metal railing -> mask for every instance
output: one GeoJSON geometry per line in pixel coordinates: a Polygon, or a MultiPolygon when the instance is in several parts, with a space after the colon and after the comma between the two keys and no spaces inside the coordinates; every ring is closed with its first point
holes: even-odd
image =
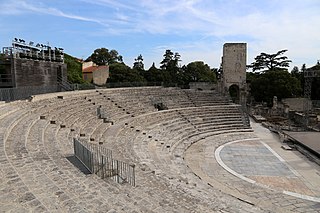
{"type": "Polygon", "coordinates": [[[65,80],[61,77],[58,77],[57,75],[57,82],[58,84],[63,90],[68,91],[73,91],[74,89],[74,87],[69,81],[65,80]]]}
{"type": "Polygon", "coordinates": [[[112,158],[112,154],[111,150],[109,150],[98,145],[89,144],[85,142],[81,142],[75,138],[73,139],[74,145],[74,153],[76,158],[80,160],[83,165],[93,174],[98,175],[101,179],[109,178],[113,180],[118,183],[128,183],[133,186],[135,186],[135,165],[129,164],[112,158]]]}

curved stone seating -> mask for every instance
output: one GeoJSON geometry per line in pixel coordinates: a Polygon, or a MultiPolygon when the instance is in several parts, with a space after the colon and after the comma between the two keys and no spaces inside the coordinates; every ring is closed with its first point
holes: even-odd
{"type": "MultiPolygon", "coordinates": [[[[189,147],[209,137],[217,138],[217,144],[223,143],[223,139],[246,138],[253,137],[250,129],[243,120],[237,106],[212,91],[181,90],[176,88],[148,87],[138,88],[103,89],[65,93],[40,95],[35,97],[33,102],[18,102],[1,105],[0,109],[9,110],[0,114],[0,193],[1,210],[7,211],[64,212],[228,212],[268,212],[271,208],[265,205],[253,206],[233,191],[235,185],[244,188],[248,186],[220,169],[217,173],[217,186],[209,185],[207,181],[200,179],[191,168],[190,158],[184,159],[188,154],[189,147]],[[94,175],[85,175],[68,160],[73,154],[72,138],[81,134],[86,134],[81,140],[97,144],[113,150],[114,158],[136,164],[136,187],[117,184],[108,179],[102,180],[94,175]],[[106,109],[114,123],[105,123],[97,117],[96,111],[99,106],[106,109]],[[164,103],[170,110],[157,111],[153,104],[159,102],[164,103]],[[232,186],[227,180],[234,181],[232,186]],[[226,180],[218,182],[220,177],[226,180]],[[39,119],[42,114],[46,119],[39,119]]],[[[271,199],[277,200],[279,194],[268,193],[271,199]]],[[[247,197],[252,196],[249,189],[247,197]]],[[[263,193],[264,189],[255,188],[263,193]]]]}
{"type": "MultiPolygon", "coordinates": [[[[117,190],[118,186],[110,185],[103,181],[95,178],[88,180],[88,178],[72,165],[61,153],[62,149],[56,141],[56,135],[60,126],[50,124],[47,120],[39,120],[37,113],[25,112],[8,133],[8,137],[5,143],[5,152],[8,160],[13,167],[13,171],[18,171],[14,178],[18,184],[20,179],[26,184],[22,189],[21,197],[13,197],[12,202],[5,205],[13,205],[17,208],[20,201],[23,205],[20,210],[33,209],[40,212],[46,211],[53,212],[73,211],[100,209],[109,210],[116,209],[120,210],[124,206],[119,206],[114,202],[112,207],[105,208],[101,208],[101,203],[109,204],[112,197],[109,193],[101,191],[102,185],[107,185],[108,189],[113,188],[117,190]]],[[[118,201],[122,200],[119,197],[118,201]]]]}
{"type": "MultiPolygon", "coordinates": [[[[165,153],[160,147],[161,140],[157,139],[162,137],[161,132],[165,133],[168,131],[163,131],[161,123],[155,123],[151,127],[149,123],[145,123],[139,126],[131,126],[135,121],[131,122],[116,133],[116,140],[113,141],[113,148],[116,150],[122,150],[121,155],[126,156],[133,161],[141,164],[143,169],[145,164],[153,173],[170,182],[178,181],[176,182],[180,184],[182,179],[185,184],[187,184],[184,188],[189,189],[187,185],[191,182],[195,183],[198,178],[190,174],[192,178],[186,180],[186,175],[180,176],[186,171],[187,167],[183,166],[179,169],[176,163],[173,163],[174,156],[166,151],[165,153]],[[143,128],[147,126],[148,130],[143,128]],[[192,181],[188,180],[192,179],[192,181]]],[[[167,122],[172,114],[177,113],[173,109],[171,114],[165,111],[163,111],[163,114],[167,114],[166,120],[162,118],[165,116],[161,116],[162,113],[152,113],[153,116],[150,116],[155,120],[159,120],[163,119],[163,122],[167,122]]],[[[203,196],[203,199],[206,199],[210,200],[210,198],[203,196]]],[[[153,121],[146,119],[141,119],[146,121],[147,120],[152,123],[153,121]]],[[[142,118],[136,117],[137,120],[142,118]]],[[[178,126],[178,120],[176,118],[178,126]]],[[[193,185],[191,188],[195,186],[193,185]]],[[[202,185],[198,183],[197,184],[202,185]]]]}
{"type": "MultiPolygon", "coordinates": [[[[31,209],[41,211],[44,207],[33,195],[30,191],[30,189],[27,184],[23,181],[14,165],[8,158],[6,151],[6,142],[9,136],[10,136],[10,132],[15,126],[27,113],[27,111],[23,109],[15,109],[11,111],[13,112],[7,112],[5,116],[1,116],[0,123],[0,153],[1,159],[0,163],[1,177],[0,175],[1,181],[0,187],[1,193],[1,197],[0,201],[1,207],[1,211],[12,211],[10,210],[22,211],[26,209],[31,209]],[[26,203],[25,200],[33,200],[33,202],[26,203]],[[34,204],[39,203],[39,206],[34,204]]],[[[15,108],[15,106],[11,107],[15,108]]]]}

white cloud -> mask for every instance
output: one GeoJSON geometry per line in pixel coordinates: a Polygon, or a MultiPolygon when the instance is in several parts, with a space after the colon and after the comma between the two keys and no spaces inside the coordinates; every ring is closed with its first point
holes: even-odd
{"type": "Polygon", "coordinates": [[[67,18],[72,19],[83,21],[94,22],[101,24],[103,23],[98,20],[94,19],[76,15],[64,13],[64,12],[55,8],[49,7],[48,8],[43,6],[35,5],[29,3],[25,1],[7,1],[0,6],[5,9],[1,10],[2,15],[3,14],[8,15],[13,15],[25,13],[30,12],[46,14],[55,16],[59,16],[67,18]]]}
{"type": "MultiPolygon", "coordinates": [[[[83,22],[83,30],[86,30],[86,22],[97,23],[99,27],[90,30],[87,36],[95,36],[95,38],[109,37],[111,44],[113,39],[120,35],[125,39],[131,39],[132,34],[148,38],[150,43],[149,48],[160,54],[160,61],[165,48],[181,53],[182,58],[188,58],[186,61],[204,58],[212,66],[219,66],[223,42],[248,42],[248,64],[261,52],[275,52],[281,49],[288,49],[287,55],[298,65],[303,62],[308,63],[316,62],[320,54],[320,28],[316,26],[320,21],[320,0],[284,0],[280,1],[276,0],[261,1],[251,0],[230,0],[226,1],[220,0],[142,0],[138,1],[120,0],[86,0],[76,1],[79,5],[71,5],[75,0],[64,1],[63,5],[68,5],[67,9],[58,4],[51,5],[46,1],[16,0],[8,0],[0,4],[1,8],[0,15],[18,15],[24,13],[36,13],[62,17],[83,22]],[[160,35],[163,41],[152,44],[152,37],[159,39],[160,35]],[[161,44],[163,49],[153,47],[161,44]],[[90,8],[93,10],[86,10],[82,8],[90,8]],[[82,10],[77,8],[81,5],[82,10]],[[177,41],[179,37],[182,41],[177,41]]],[[[144,50],[149,53],[152,51],[144,50]]]]}

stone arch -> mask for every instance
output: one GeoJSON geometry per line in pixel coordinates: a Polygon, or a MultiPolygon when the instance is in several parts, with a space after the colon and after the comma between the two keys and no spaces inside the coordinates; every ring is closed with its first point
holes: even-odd
{"type": "Polygon", "coordinates": [[[238,85],[234,84],[233,84],[229,87],[228,91],[229,89],[229,94],[233,102],[239,104],[240,102],[240,89],[238,85]]]}

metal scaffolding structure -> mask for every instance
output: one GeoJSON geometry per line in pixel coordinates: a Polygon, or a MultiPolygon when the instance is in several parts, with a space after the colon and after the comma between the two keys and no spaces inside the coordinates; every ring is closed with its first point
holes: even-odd
{"type": "Polygon", "coordinates": [[[34,44],[35,43],[31,41],[28,43],[24,41],[26,40],[14,38],[12,42],[12,47],[4,47],[3,49],[3,53],[4,53],[6,57],[21,58],[31,59],[36,60],[41,60],[55,62],[59,62],[64,63],[64,55],[63,50],[64,49],[55,47],[53,49],[51,46],[38,43],[34,44]]]}
{"type": "Polygon", "coordinates": [[[304,73],[304,78],[305,82],[304,89],[304,98],[305,98],[303,107],[304,111],[304,119],[305,121],[304,126],[306,130],[308,128],[309,120],[309,115],[312,107],[311,104],[311,96],[312,82],[313,78],[315,78],[320,77],[320,70],[305,70],[304,73]]]}

